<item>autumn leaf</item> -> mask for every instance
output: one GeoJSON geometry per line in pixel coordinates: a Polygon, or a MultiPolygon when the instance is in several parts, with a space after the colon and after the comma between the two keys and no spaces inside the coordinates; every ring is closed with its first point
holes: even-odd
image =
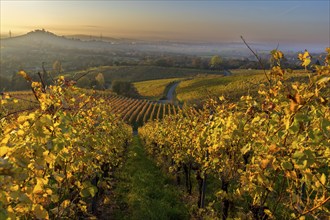
{"type": "Polygon", "coordinates": [[[20,72],[19,70],[19,75],[20,75],[25,79],[28,81],[32,81],[30,77],[25,71],[21,70],[20,72]]]}

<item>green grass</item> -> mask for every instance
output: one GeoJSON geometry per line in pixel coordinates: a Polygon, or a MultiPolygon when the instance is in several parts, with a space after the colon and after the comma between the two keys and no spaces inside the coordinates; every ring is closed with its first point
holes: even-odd
{"type": "MultiPolygon", "coordinates": [[[[184,102],[193,103],[197,101],[204,100],[210,97],[214,97],[224,96],[234,101],[238,99],[244,95],[251,95],[256,94],[260,84],[268,82],[262,70],[232,70],[232,75],[228,76],[210,75],[202,75],[189,80],[183,81],[180,83],[176,90],[177,98],[180,102],[184,102]]],[[[306,78],[307,74],[306,74],[301,71],[295,71],[285,77],[296,80],[300,80],[306,78]]]]}
{"type": "MultiPolygon", "coordinates": [[[[8,93],[11,98],[6,104],[2,105],[0,103],[0,110],[0,111],[4,111],[2,110],[6,109],[6,113],[5,114],[22,111],[24,110],[37,108],[38,107],[38,103],[34,95],[31,91],[11,91],[13,92],[8,92],[8,93]],[[4,109],[1,108],[2,107],[4,107],[4,109]],[[15,103],[14,101],[15,99],[15,103]]],[[[3,113],[5,112],[0,112],[3,113]]],[[[0,98],[1,100],[1,96],[0,98]]]]}
{"type": "Polygon", "coordinates": [[[202,73],[213,74],[222,74],[222,71],[217,71],[194,69],[183,68],[169,67],[147,66],[101,66],[99,67],[95,67],[84,70],[79,71],[69,72],[64,75],[68,76],[72,76],[76,74],[78,76],[83,74],[88,71],[91,73],[86,78],[91,78],[95,77],[95,74],[99,73],[103,73],[106,83],[110,83],[113,80],[122,80],[134,82],[159,79],[177,78],[182,77],[192,77],[202,73]]]}
{"type": "Polygon", "coordinates": [[[262,74],[252,75],[244,75],[220,76],[203,76],[192,79],[180,83],[176,90],[177,97],[179,101],[184,102],[193,102],[197,100],[203,100],[209,98],[207,97],[219,96],[223,95],[227,97],[234,99],[244,94],[248,94],[250,91],[255,90],[256,86],[256,82],[261,82],[265,80],[262,74]]]}
{"type": "Polygon", "coordinates": [[[245,69],[233,69],[235,70],[230,70],[230,71],[234,76],[238,76],[245,75],[243,76],[250,75],[256,75],[263,74],[263,70],[246,69],[245,69]]]}
{"type": "Polygon", "coordinates": [[[182,80],[184,78],[168,78],[170,79],[165,79],[153,80],[143,81],[134,83],[134,85],[140,95],[148,99],[154,100],[158,100],[166,95],[165,92],[168,85],[173,82],[182,80]]]}
{"type": "Polygon", "coordinates": [[[120,203],[119,205],[118,203],[119,209],[113,211],[113,219],[188,219],[188,211],[185,205],[180,200],[180,195],[182,194],[176,186],[171,183],[171,180],[166,177],[158,167],[156,167],[155,163],[147,157],[144,150],[139,141],[138,137],[134,137],[133,142],[129,147],[127,160],[124,166],[117,173],[116,179],[118,180],[114,193],[120,203]]]}

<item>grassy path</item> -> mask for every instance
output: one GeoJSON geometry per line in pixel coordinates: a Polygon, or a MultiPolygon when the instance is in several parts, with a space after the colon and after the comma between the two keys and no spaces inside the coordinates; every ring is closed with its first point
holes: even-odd
{"type": "Polygon", "coordinates": [[[114,193],[118,202],[118,208],[113,211],[111,219],[153,219],[157,220],[164,219],[188,219],[188,211],[184,204],[180,200],[181,193],[176,186],[172,184],[170,180],[157,168],[154,162],[147,157],[144,150],[139,141],[138,136],[135,136],[132,143],[129,148],[127,161],[122,168],[118,170],[116,178],[118,181],[114,190],[114,193]]]}

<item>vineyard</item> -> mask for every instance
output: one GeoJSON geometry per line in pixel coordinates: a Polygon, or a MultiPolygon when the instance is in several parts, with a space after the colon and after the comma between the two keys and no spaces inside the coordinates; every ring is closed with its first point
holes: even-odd
{"type": "Polygon", "coordinates": [[[107,189],[112,184],[109,176],[114,169],[123,163],[124,153],[132,137],[132,128],[119,119],[108,113],[110,109],[109,105],[105,105],[105,100],[86,95],[68,83],[61,77],[51,86],[47,87],[41,82],[33,82],[25,72],[21,71],[20,74],[27,80],[31,82],[31,87],[35,98],[33,101],[36,106],[28,110],[10,113],[6,111],[5,106],[9,103],[20,103],[17,98],[12,98],[5,93],[1,100],[1,121],[0,132],[1,138],[0,147],[0,206],[0,219],[32,218],[43,219],[56,219],[80,217],[88,217],[96,208],[96,200],[99,192],[107,189]]]}
{"type": "MultiPolygon", "coordinates": [[[[105,92],[97,92],[79,89],[70,81],[61,76],[50,86],[34,81],[23,70],[19,74],[31,83],[32,92],[2,93],[0,119],[0,219],[63,219],[96,218],[96,212],[106,204],[116,204],[113,200],[123,199],[113,195],[117,188],[124,187],[122,194],[130,192],[123,210],[129,212],[134,207],[145,207],[142,217],[147,218],[151,208],[138,204],[149,199],[156,203],[161,194],[169,204],[157,203],[160,213],[163,204],[169,212],[175,205],[175,213],[170,213],[173,219],[190,217],[200,219],[328,219],[330,212],[330,99],[330,47],[323,65],[315,66],[315,73],[308,70],[311,58],[307,51],[299,56],[305,71],[303,79],[296,81],[294,75],[281,67],[283,53],[276,50],[272,51],[273,66],[270,71],[264,72],[263,78],[253,94],[244,94],[235,102],[223,96],[207,100],[201,109],[177,106],[144,99],[134,99],[105,92]],[[183,203],[169,201],[175,198],[173,190],[184,189],[187,212],[181,213],[177,206],[183,203]],[[153,161],[156,165],[152,168],[153,175],[135,168],[141,166],[151,167],[153,161]],[[163,182],[155,170],[162,171],[171,179],[163,182]],[[133,185],[140,182],[132,193],[128,181],[133,185]],[[138,136],[132,137],[133,130],[138,128],[138,136]],[[122,172],[123,179],[115,179],[122,172]],[[131,169],[129,174],[123,168],[131,169]],[[142,157],[147,152],[148,158],[142,157]],[[132,207],[126,207],[133,202],[132,207]]],[[[215,83],[224,82],[226,77],[222,79],[210,79],[215,83]]],[[[198,78],[194,83],[205,86],[198,78]]],[[[156,212],[151,219],[159,219],[156,212]]]]}
{"type": "Polygon", "coordinates": [[[169,79],[164,79],[152,80],[137,82],[134,83],[134,86],[137,90],[140,95],[149,99],[154,100],[158,100],[162,98],[166,97],[166,88],[173,83],[182,80],[186,78],[171,78],[169,79]]]}
{"type": "MultiPolygon", "coordinates": [[[[216,97],[224,96],[228,98],[232,101],[236,101],[240,99],[240,97],[248,94],[254,96],[258,94],[259,85],[267,82],[267,81],[262,70],[231,70],[231,76],[211,75],[210,74],[192,78],[191,79],[182,81],[179,85],[176,92],[177,94],[177,99],[182,102],[198,102],[201,100],[205,100],[216,97]]],[[[298,70],[288,72],[285,76],[287,81],[308,81],[308,75],[305,71],[298,70]]]]}
{"type": "Polygon", "coordinates": [[[108,105],[111,106],[111,111],[113,114],[120,115],[125,122],[131,125],[135,128],[142,125],[148,121],[153,120],[160,120],[166,116],[164,115],[175,115],[180,108],[181,107],[170,104],[161,103],[144,99],[137,99],[129,98],[115,95],[111,96],[103,97],[108,105]]]}
{"type": "MultiPolygon", "coordinates": [[[[330,175],[329,171],[330,157],[330,113],[329,96],[330,69],[328,65],[316,67],[316,74],[310,74],[308,83],[294,82],[285,82],[287,71],[281,68],[281,61],[283,54],[279,51],[272,51],[275,62],[274,67],[266,76],[265,83],[259,86],[258,95],[254,97],[247,95],[243,96],[235,103],[227,100],[223,97],[213,100],[209,100],[198,114],[179,114],[166,117],[161,121],[150,122],[138,130],[148,154],[155,158],[159,166],[171,172],[179,184],[183,178],[187,193],[191,195],[198,194],[194,204],[201,208],[198,212],[203,218],[216,219],[237,219],[328,219],[330,212],[330,175]]],[[[303,66],[307,67],[310,62],[309,52],[299,55],[303,66]]],[[[326,64],[330,62],[330,48],[327,48],[326,64]]]]}
{"type": "MultiPolygon", "coordinates": [[[[155,101],[151,101],[146,99],[135,99],[117,95],[109,92],[95,91],[94,92],[86,90],[85,93],[90,95],[97,99],[102,99],[105,101],[104,105],[108,105],[110,107],[109,110],[112,114],[118,115],[127,123],[133,126],[135,129],[150,120],[160,120],[166,115],[176,114],[180,109],[180,107],[172,104],[168,104],[155,101]]],[[[11,92],[6,94],[13,102],[6,103],[6,107],[10,113],[21,112],[27,110],[33,110],[38,108],[38,103],[33,93],[29,91],[22,92],[11,92]]]]}
{"type": "MultiPolygon", "coordinates": [[[[148,66],[101,66],[97,67],[89,68],[79,71],[69,72],[65,74],[65,78],[74,78],[74,76],[83,76],[81,81],[92,81],[96,74],[100,73],[104,74],[105,82],[110,84],[113,80],[125,81],[129,81],[136,82],[138,88],[142,88],[142,96],[159,96],[163,95],[158,92],[155,94],[149,94],[156,90],[150,88],[146,91],[143,87],[145,85],[138,83],[141,81],[146,81],[155,80],[157,84],[162,84],[161,79],[167,81],[171,78],[180,78],[193,77],[197,75],[202,73],[213,74],[218,74],[220,75],[224,73],[221,71],[193,69],[191,68],[187,69],[183,68],[168,67],[148,66]]],[[[86,88],[91,88],[87,86],[86,88]]]]}

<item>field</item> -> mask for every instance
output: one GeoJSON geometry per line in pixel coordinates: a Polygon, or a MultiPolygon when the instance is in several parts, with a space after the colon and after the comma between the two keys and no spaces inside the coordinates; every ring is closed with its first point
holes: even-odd
{"type": "Polygon", "coordinates": [[[164,115],[169,115],[174,114],[174,115],[178,112],[180,108],[171,104],[160,103],[144,99],[137,99],[129,98],[118,96],[112,96],[108,97],[104,97],[107,104],[111,106],[111,113],[118,115],[127,123],[131,125],[135,129],[141,126],[145,123],[149,121],[156,120],[160,120],[166,116],[164,115]]]}
{"type": "Polygon", "coordinates": [[[56,0],[30,1],[0,0],[1,13],[0,32],[0,220],[269,220],[330,220],[330,81],[329,0],[278,1],[180,0],[158,1],[56,0]]]}
{"type": "Polygon", "coordinates": [[[210,97],[220,96],[224,96],[234,98],[232,99],[238,98],[242,95],[248,94],[253,91],[255,91],[257,86],[259,82],[265,82],[265,77],[258,71],[252,71],[254,72],[248,75],[240,74],[234,74],[230,76],[206,76],[197,77],[193,79],[181,82],[177,89],[177,97],[179,101],[184,102],[193,102],[199,100],[204,100],[210,97]]]}
{"type": "MultiPolygon", "coordinates": [[[[243,219],[314,219],[325,219],[329,214],[330,207],[329,184],[329,141],[330,129],[329,86],[329,66],[316,73],[295,72],[282,75],[282,69],[275,70],[269,84],[262,71],[250,70],[232,70],[230,75],[180,73],[180,77],[168,78],[160,79],[135,82],[134,86],[145,99],[138,99],[121,96],[107,90],[99,91],[77,88],[63,77],[58,78],[54,85],[47,87],[38,82],[33,82],[26,73],[20,73],[26,80],[31,81],[33,93],[28,91],[6,93],[1,95],[0,133],[1,137],[0,184],[3,195],[0,199],[0,217],[7,218],[45,219],[60,218],[76,219],[80,218],[157,219],[243,219]],[[177,97],[181,102],[193,104],[200,101],[200,106],[175,105],[156,100],[163,96],[173,81],[180,81],[176,91],[177,97]],[[207,99],[224,95],[226,99],[207,99]]],[[[101,67],[90,71],[103,71],[106,77],[110,67],[101,67]]],[[[126,71],[116,69],[122,73],[126,71]]]]}
{"type": "MultiPolygon", "coordinates": [[[[239,99],[242,95],[256,95],[260,84],[266,84],[267,80],[262,70],[231,70],[232,74],[228,76],[208,75],[204,75],[195,77],[189,80],[182,81],[179,85],[176,90],[177,98],[180,102],[195,103],[200,101],[205,100],[211,97],[217,97],[224,96],[234,101],[239,99]]],[[[301,71],[294,71],[294,72],[285,76],[285,78],[295,80],[299,80],[306,79],[308,75],[301,71]]]]}
{"type": "MultiPolygon", "coordinates": [[[[160,120],[167,115],[176,114],[180,109],[181,107],[170,104],[163,103],[146,99],[137,99],[120,96],[108,91],[99,91],[83,90],[85,94],[89,94],[98,99],[104,99],[106,105],[110,106],[111,113],[117,115],[121,118],[127,123],[131,125],[135,129],[141,126],[145,123],[152,120],[160,120]]],[[[32,92],[28,91],[22,92],[13,92],[7,93],[12,101],[7,103],[3,107],[7,109],[8,113],[14,114],[18,114],[26,110],[30,111],[38,108],[39,106],[37,101],[32,92]]]]}
{"type": "Polygon", "coordinates": [[[151,80],[162,79],[175,78],[188,77],[192,77],[196,75],[204,73],[211,74],[222,74],[222,71],[216,71],[195,69],[191,69],[170,67],[146,66],[103,66],[91,68],[84,70],[66,73],[66,77],[71,77],[76,78],[85,74],[88,72],[90,73],[84,77],[89,80],[94,79],[95,75],[99,73],[103,73],[105,80],[105,85],[110,85],[113,80],[136,82],[151,80]]]}
{"type": "Polygon", "coordinates": [[[168,78],[170,79],[165,79],[153,80],[137,82],[133,83],[133,84],[137,90],[140,95],[148,99],[154,100],[158,100],[166,96],[166,89],[171,83],[183,80],[185,78],[168,78]]]}

